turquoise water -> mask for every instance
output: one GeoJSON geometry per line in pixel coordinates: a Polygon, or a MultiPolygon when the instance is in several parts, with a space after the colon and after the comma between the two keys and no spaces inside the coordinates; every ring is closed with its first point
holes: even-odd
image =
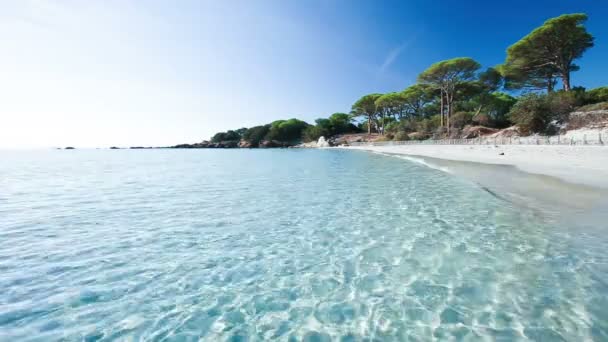
{"type": "Polygon", "coordinates": [[[543,213],[498,198],[469,181],[399,158],[352,151],[326,150],[76,150],[72,151],[0,152],[0,341],[105,340],[195,341],[296,340],[315,341],[542,340],[608,340],[608,236],[605,224],[566,225],[544,217],[543,213]]]}

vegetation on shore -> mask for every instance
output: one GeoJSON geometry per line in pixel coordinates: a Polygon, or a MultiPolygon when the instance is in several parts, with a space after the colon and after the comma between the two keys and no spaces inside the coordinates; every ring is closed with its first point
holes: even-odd
{"type": "Polygon", "coordinates": [[[548,20],[542,25],[509,47],[503,64],[482,70],[480,64],[471,57],[460,57],[435,63],[418,75],[418,83],[400,91],[383,94],[375,93],[364,95],[353,104],[350,113],[334,113],[328,118],[316,119],[314,126],[298,119],[278,120],[269,124],[217,133],[208,141],[191,145],[179,145],[174,147],[284,147],[341,134],[361,132],[381,134],[384,140],[459,138],[472,126],[495,128],[504,128],[516,125],[521,134],[543,133],[554,134],[569,120],[569,114],[581,106],[603,108],[608,108],[608,87],[601,87],[587,91],[584,87],[571,85],[571,73],[581,69],[575,63],[594,43],[594,39],[584,26],[587,15],[578,13],[562,15],[548,20]],[[554,90],[559,82],[562,86],[561,90],[554,90]]]}

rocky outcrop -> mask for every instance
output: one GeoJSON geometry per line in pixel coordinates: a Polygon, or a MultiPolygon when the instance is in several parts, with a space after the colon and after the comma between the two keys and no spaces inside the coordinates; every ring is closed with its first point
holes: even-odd
{"type": "Polygon", "coordinates": [[[181,144],[169,147],[172,148],[183,148],[187,149],[194,148],[235,148],[239,147],[239,141],[229,141],[215,142],[203,141],[203,142],[191,144],[181,144]]]}
{"type": "Polygon", "coordinates": [[[295,144],[274,140],[264,140],[260,142],[257,146],[253,144],[249,141],[243,139],[239,141],[228,141],[214,142],[204,141],[199,143],[189,144],[181,144],[169,147],[170,148],[181,148],[185,149],[198,148],[265,148],[282,148],[291,147],[295,144]]]}
{"type": "Polygon", "coordinates": [[[322,148],[330,147],[331,146],[329,142],[324,139],[326,138],[322,136],[318,139],[317,143],[317,147],[322,148]]]}
{"type": "Polygon", "coordinates": [[[283,148],[291,146],[291,144],[275,140],[264,140],[260,142],[259,147],[262,148],[283,148]]]}
{"type": "Polygon", "coordinates": [[[249,141],[242,139],[241,139],[238,144],[238,147],[241,148],[252,148],[253,146],[253,144],[249,141]]]}

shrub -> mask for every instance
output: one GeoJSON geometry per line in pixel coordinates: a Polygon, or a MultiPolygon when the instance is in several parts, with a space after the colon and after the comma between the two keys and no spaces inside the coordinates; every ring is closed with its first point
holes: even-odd
{"type": "Polygon", "coordinates": [[[272,123],[269,131],[266,137],[267,140],[275,140],[283,142],[292,142],[300,140],[302,136],[304,129],[309,126],[306,122],[296,119],[290,119],[288,120],[278,120],[272,123]]]}
{"type": "Polygon", "coordinates": [[[259,144],[264,138],[268,133],[270,129],[270,125],[263,125],[261,126],[255,126],[250,128],[242,134],[242,138],[252,144],[252,146],[258,146],[259,144]]]}
{"type": "Polygon", "coordinates": [[[608,86],[606,87],[599,87],[586,92],[585,101],[586,104],[591,104],[603,102],[608,102],[608,86]]]}
{"type": "Polygon", "coordinates": [[[550,107],[547,95],[529,94],[520,98],[518,102],[514,105],[509,113],[509,119],[518,126],[522,134],[528,134],[538,132],[544,132],[548,127],[551,120],[550,107]]]}
{"type": "Polygon", "coordinates": [[[604,110],[608,110],[608,102],[599,102],[601,103],[596,103],[583,106],[575,110],[578,111],[584,112],[593,111],[604,110]]]}
{"type": "Polygon", "coordinates": [[[472,119],[472,122],[477,125],[488,127],[490,127],[492,122],[491,117],[488,115],[484,113],[478,113],[480,114],[476,114],[472,119]]]}
{"type": "Polygon", "coordinates": [[[230,131],[216,133],[211,139],[212,142],[216,143],[226,141],[237,141],[241,139],[241,135],[237,132],[233,130],[228,130],[230,131]]]}
{"type": "Polygon", "coordinates": [[[318,141],[318,139],[322,136],[328,138],[329,136],[327,129],[322,126],[318,125],[314,126],[309,126],[304,129],[303,134],[303,140],[307,142],[314,141],[318,141]]]}
{"type": "Polygon", "coordinates": [[[426,118],[418,122],[416,126],[416,131],[424,133],[432,133],[436,131],[440,126],[440,119],[441,121],[440,115],[435,115],[428,118],[426,118]]]}
{"type": "Polygon", "coordinates": [[[409,134],[404,131],[400,131],[396,133],[395,132],[393,139],[393,140],[398,141],[405,141],[410,140],[409,136],[407,135],[409,134]]]}
{"type": "Polygon", "coordinates": [[[552,120],[556,120],[560,122],[567,121],[570,113],[580,104],[580,98],[577,93],[578,92],[573,91],[569,92],[559,91],[549,94],[547,97],[549,109],[549,113],[552,120]]]}
{"type": "Polygon", "coordinates": [[[462,128],[467,125],[471,123],[473,116],[473,114],[466,112],[458,112],[454,114],[453,114],[451,118],[450,119],[450,126],[454,128],[462,128]]]}

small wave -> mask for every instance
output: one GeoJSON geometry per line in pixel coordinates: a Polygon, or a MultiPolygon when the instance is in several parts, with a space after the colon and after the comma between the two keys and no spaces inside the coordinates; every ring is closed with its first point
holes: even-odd
{"type": "Polygon", "coordinates": [[[374,153],[382,155],[395,157],[406,160],[414,162],[425,166],[434,169],[451,174],[453,174],[452,170],[446,167],[436,165],[428,162],[422,158],[418,158],[410,156],[404,155],[399,155],[382,152],[374,151],[371,153],[374,153]]]}

